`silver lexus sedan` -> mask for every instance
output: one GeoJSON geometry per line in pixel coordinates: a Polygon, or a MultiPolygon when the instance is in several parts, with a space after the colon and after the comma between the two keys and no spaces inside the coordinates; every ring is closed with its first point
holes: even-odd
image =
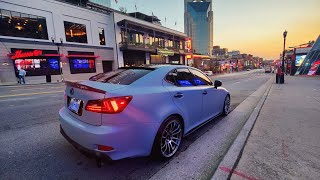
{"type": "Polygon", "coordinates": [[[93,76],[90,80],[78,83],[70,82],[66,82],[65,99],[65,105],[59,112],[62,135],[72,144],[78,148],[94,154],[99,157],[105,156],[113,160],[131,157],[146,156],[151,156],[165,159],[172,157],[177,151],[181,143],[183,137],[199,126],[211,120],[220,115],[228,115],[230,108],[230,96],[228,91],[221,87],[222,83],[219,81],[212,82],[206,75],[199,70],[191,67],[180,65],[153,65],[155,66],[128,68],[121,68],[112,72],[100,74],[93,76]]]}

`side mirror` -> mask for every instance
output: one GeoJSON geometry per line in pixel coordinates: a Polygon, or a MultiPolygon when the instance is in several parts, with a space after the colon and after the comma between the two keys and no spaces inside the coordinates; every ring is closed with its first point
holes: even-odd
{"type": "Polygon", "coordinates": [[[214,83],[214,87],[217,88],[221,86],[222,86],[222,82],[218,80],[215,80],[214,83]]]}

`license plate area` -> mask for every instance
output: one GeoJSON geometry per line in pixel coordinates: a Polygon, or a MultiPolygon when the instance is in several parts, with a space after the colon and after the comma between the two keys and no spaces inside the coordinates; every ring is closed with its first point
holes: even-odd
{"type": "Polygon", "coordinates": [[[69,110],[75,114],[79,115],[80,116],[82,115],[83,109],[83,104],[84,104],[82,100],[76,99],[77,98],[68,97],[68,101],[67,105],[69,110]]]}

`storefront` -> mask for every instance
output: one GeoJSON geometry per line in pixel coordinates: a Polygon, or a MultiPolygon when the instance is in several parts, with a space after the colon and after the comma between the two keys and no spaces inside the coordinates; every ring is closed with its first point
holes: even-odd
{"type": "Polygon", "coordinates": [[[22,1],[15,0],[11,1],[0,1],[0,35],[0,84],[13,84],[17,83],[17,70],[21,68],[26,69],[26,84],[34,84],[50,82],[73,81],[81,81],[86,80],[97,73],[107,72],[118,68],[117,56],[115,43],[114,24],[112,11],[102,7],[96,7],[93,9],[87,9],[60,1],[46,1],[34,0],[34,3],[27,4],[22,1]]]}
{"type": "Polygon", "coordinates": [[[95,52],[82,52],[72,51],[68,51],[68,55],[66,57],[69,59],[70,71],[71,74],[92,73],[96,73],[96,58],[99,58],[99,56],[95,56],[94,53],[95,52]]]}
{"type": "Polygon", "coordinates": [[[57,51],[51,50],[28,49],[16,49],[12,48],[11,51],[12,53],[7,55],[14,61],[12,62],[14,70],[17,77],[18,71],[19,69],[23,69],[27,72],[26,76],[37,76],[54,75],[58,75],[61,73],[60,62],[60,56],[57,51]]]}
{"type": "Polygon", "coordinates": [[[146,52],[142,51],[126,50],[123,51],[124,66],[127,67],[136,66],[140,66],[144,64],[146,64],[146,52]]]}
{"type": "MultiPolygon", "coordinates": [[[[117,44],[119,45],[118,56],[119,67],[126,66],[139,66],[145,64],[184,64],[186,61],[186,43],[190,38],[185,34],[162,26],[156,25],[143,19],[140,19],[124,15],[125,14],[114,13],[115,17],[115,22],[117,26],[115,27],[117,44]]],[[[151,20],[152,17],[144,14],[143,17],[150,17],[151,20]]]]}

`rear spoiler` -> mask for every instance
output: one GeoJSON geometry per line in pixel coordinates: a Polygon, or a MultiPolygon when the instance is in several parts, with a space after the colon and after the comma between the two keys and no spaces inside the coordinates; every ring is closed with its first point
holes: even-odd
{"type": "Polygon", "coordinates": [[[64,81],[66,82],[64,83],[68,86],[75,88],[84,90],[93,92],[105,94],[106,92],[106,91],[94,88],[86,85],[80,84],[77,82],[64,81]]]}

